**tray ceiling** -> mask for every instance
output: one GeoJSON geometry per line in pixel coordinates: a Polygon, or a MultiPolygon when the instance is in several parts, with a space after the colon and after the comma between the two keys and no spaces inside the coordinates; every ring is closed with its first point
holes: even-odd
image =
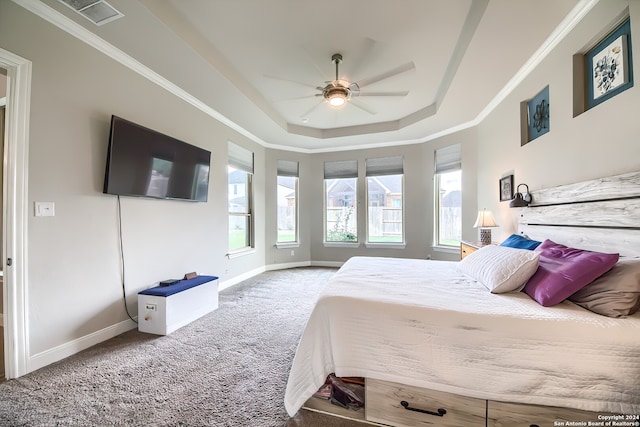
{"type": "Polygon", "coordinates": [[[43,0],[43,4],[57,13],[63,15],[158,74],[261,144],[281,148],[305,151],[325,151],[425,141],[475,123],[543,52],[545,47],[557,40],[567,26],[573,25],[598,0],[406,0],[391,2],[387,0],[314,1],[306,0],[106,0],[125,16],[115,21],[98,27],[55,0],[43,0]],[[333,108],[320,96],[322,88],[335,78],[336,68],[331,59],[336,52],[344,58],[339,65],[339,79],[359,85],[360,96],[353,96],[342,108],[333,108]]]}

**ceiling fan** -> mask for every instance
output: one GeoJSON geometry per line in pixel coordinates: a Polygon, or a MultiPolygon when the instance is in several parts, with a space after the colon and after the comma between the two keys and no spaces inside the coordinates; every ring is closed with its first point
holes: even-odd
{"type": "MultiPolygon", "coordinates": [[[[354,97],[365,96],[405,96],[409,93],[408,91],[386,92],[374,92],[360,91],[366,86],[378,82],[382,80],[415,68],[414,62],[407,63],[381,74],[358,82],[350,82],[339,77],[339,66],[343,59],[341,53],[334,53],[331,59],[335,66],[335,79],[332,81],[325,81],[325,86],[319,86],[315,88],[321,92],[315,95],[317,97],[323,97],[333,108],[339,108],[343,106],[354,97]]],[[[358,104],[353,104],[370,113],[374,113],[358,104]]]]}
{"type": "Polygon", "coordinates": [[[342,55],[338,53],[332,55],[332,61],[335,65],[335,80],[325,82],[327,86],[321,87],[316,87],[323,92],[315,96],[322,96],[332,107],[341,107],[353,96],[358,96],[360,92],[360,88],[358,84],[339,79],[339,65],[342,61],[342,55]]]}

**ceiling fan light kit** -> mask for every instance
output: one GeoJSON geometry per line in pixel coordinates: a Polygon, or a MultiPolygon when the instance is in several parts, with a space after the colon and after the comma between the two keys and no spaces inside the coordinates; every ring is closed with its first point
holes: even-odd
{"type": "Polygon", "coordinates": [[[326,86],[323,90],[323,96],[329,103],[333,107],[340,107],[344,105],[351,97],[351,91],[346,87],[339,85],[334,85],[333,83],[326,86]]]}
{"type": "Polygon", "coordinates": [[[335,65],[335,80],[327,84],[322,91],[322,95],[327,102],[333,107],[340,108],[351,98],[351,91],[348,87],[348,81],[346,87],[343,83],[343,81],[339,80],[339,65],[342,61],[342,54],[337,53],[332,56],[332,61],[335,65]]]}

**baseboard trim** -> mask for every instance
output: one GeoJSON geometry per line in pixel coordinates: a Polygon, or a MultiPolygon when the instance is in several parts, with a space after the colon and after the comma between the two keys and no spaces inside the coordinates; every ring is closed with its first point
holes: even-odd
{"type": "Polygon", "coordinates": [[[90,347],[114,337],[137,327],[136,323],[131,320],[126,320],[92,333],[29,357],[27,368],[27,373],[31,372],[70,356],[90,347]]]}
{"type": "MultiPolygon", "coordinates": [[[[33,355],[28,358],[26,374],[56,362],[73,355],[92,346],[100,343],[137,327],[137,326],[132,320],[127,320],[116,324],[58,346],[33,355]]],[[[303,261],[301,262],[285,263],[259,267],[225,281],[219,283],[219,291],[229,288],[266,271],[279,270],[293,268],[313,266],[324,267],[341,267],[345,262],[319,261],[303,261]]],[[[0,321],[2,321],[2,314],[0,314],[0,321]]]]}
{"type": "Polygon", "coordinates": [[[263,266],[252,270],[224,281],[220,281],[218,290],[221,291],[227,289],[261,273],[265,271],[267,267],[263,266]]]}
{"type": "Polygon", "coordinates": [[[326,267],[341,267],[344,263],[345,262],[325,261],[311,261],[311,266],[326,267]]]}
{"type": "Polygon", "coordinates": [[[266,271],[269,271],[287,269],[292,268],[307,267],[311,265],[311,261],[301,261],[303,262],[298,262],[284,263],[267,265],[266,267],[266,271]]]}

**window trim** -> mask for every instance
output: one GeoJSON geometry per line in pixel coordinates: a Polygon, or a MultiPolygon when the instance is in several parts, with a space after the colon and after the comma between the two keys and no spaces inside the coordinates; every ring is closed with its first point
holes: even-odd
{"type": "Polygon", "coordinates": [[[281,249],[293,248],[297,248],[301,246],[300,242],[283,242],[281,243],[276,243],[275,246],[276,248],[281,249]]]}
{"type": "Polygon", "coordinates": [[[361,242],[340,242],[324,241],[323,244],[324,247],[343,248],[358,248],[361,246],[361,242]]]}
{"type": "Polygon", "coordinates": [[[459,171],[461,175],[460,179],[462,182],[462,169],[449,169],[434,174],[434,235],[432,248],[438,251],[452,253],[459,251],[459,245],[451,245],[441,244],[439,232],[440,228],[440,199],[439,195],[441,186],[440,184],[441,174],[459,171]]]}
{"type": "MultiPolygon", "coordinates": [[[[295,235],[295,240],[293,241],[282,242],[278,240],[278,205],[276,200],[276,246],[277,248],[294,247],[300,247],[299,228],[299,177],[295,176],[295,185],[294,194],[295,192],[295,210],[294,214],[295,220],[295,227],[294,231],[295,235]]],[[[292,176],[276,175],[276,198],[277,200],[277,185],[278,187],[277,179],[282,176],[283,177],[290,177],[292,176]]]]}
{"type": "Polygon", "coordinates": [[[401,205],[402,213],[402,241],[398,242],[371,242],[369,239],[369,197],[368,182],[369,178],[375,178],[380,175],[371,175],[365,177],[366,211],[365,216],[366,224],[365,247],[370,248],[403,248],[406,246],[405,219],[405,179],[404,173],[400,174],[395,174],[393,175],[401,175],[402,196],[402,207],[401,205]]]}
{"type": "Polygon", "coordinates": [[[240,249],[232,251],[227,252],[226,255],[228,259],[232,259],[240,257],[247,255],[250,255],[256,253],[256,249],[254,248],[242,248],[244,249],[240,249]]]}
{"type": "Polygon", "coordinates": [[[323,243],[325,247],[360,247],[360,237],[358,231],[358,214],[359,216],[358,201],[359,197],[358,192],[358,176],[354,177],[332,178],[324,178],[323,181],[323,243]],[[356,241],[331,241],[327,240],[327,212],[328,208],[327,203],[327,182],[329,179],[336,180],[353,179],[355,180],[354,193],[354,200],[353,205],[356,224],[355,236],[356,234],[356,241]]]}
{"type": "Polygon", "coordinates": [[[239,169],[229,163],[227,166],[227,202],[228,204],[229,190],[228,191],[229,184],[229,167],[231,167],[238,171],[246,173],[247,177],[247,212],[229,212],[229,206],[227,209],[227,255],[229,258],[236,257],[232,255],[240,256],[244,252],[248,253],[252,251],[255,252],[254,224],[253,211],[253,187],[252,183],[253,179],[253,174],[245,170],[239,169]],[[244,216],[248,218],[248,226],[247,233],[249,242],[249,245],[244,247],[232,250],[229,249],[229,237],[228,233],[229,227],[229,218],[232,216],[244,216]]]}

